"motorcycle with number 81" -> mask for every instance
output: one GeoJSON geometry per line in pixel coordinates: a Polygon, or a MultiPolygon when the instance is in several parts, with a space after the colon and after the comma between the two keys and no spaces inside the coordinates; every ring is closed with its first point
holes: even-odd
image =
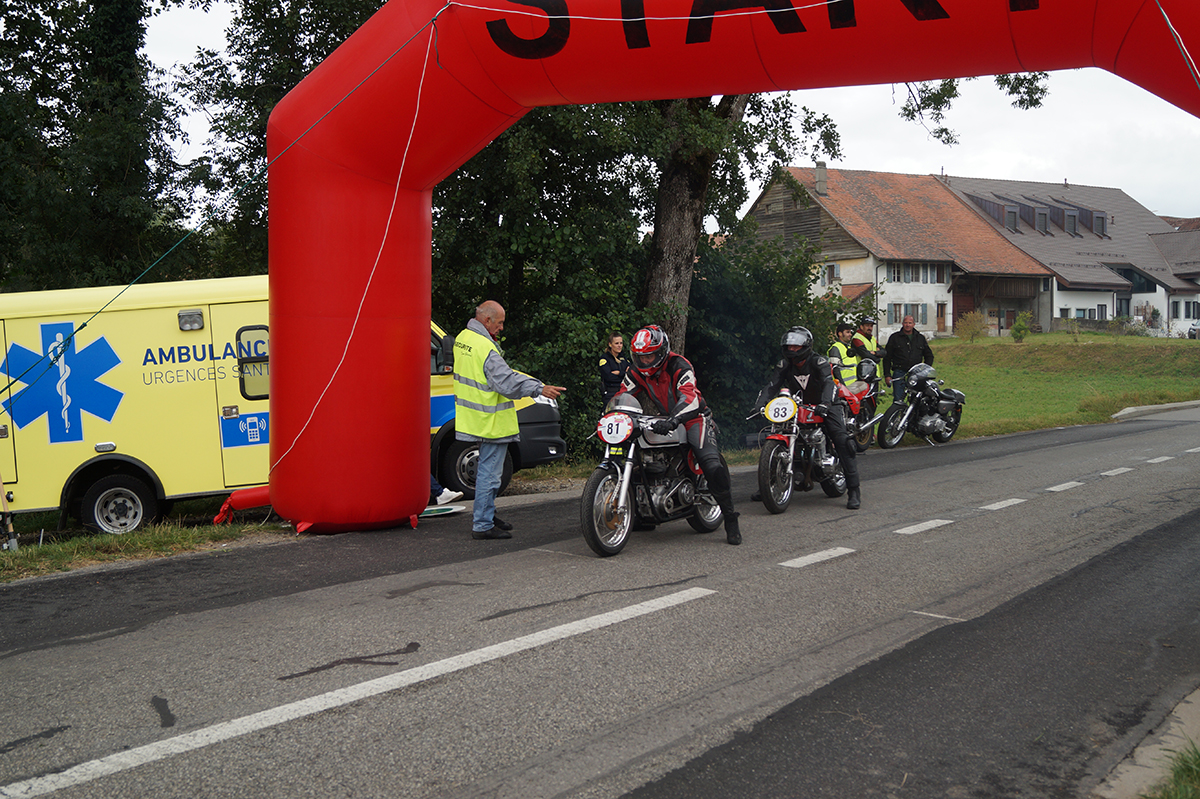
{"type": "Polygon", "coordinates": [[[604,458],[586,482],[581,500],[581,525],[585,541],[596,554],[605,557],[618,554],[624,547],[632,530],[651,528],[659,523],[685,518],[695,531],[705,533],[715,531],[723,522],[723,514],[716,500],[708,490],[706,480],[687,441],[687,430],[681,425],[664,436],[650,429],[653,423],[666,417],[645,414],[637,400],[627,395],[620,395],[613,400],[610,412],[602,416],[597,425],[597,435],[606,445],[604,458]]]}

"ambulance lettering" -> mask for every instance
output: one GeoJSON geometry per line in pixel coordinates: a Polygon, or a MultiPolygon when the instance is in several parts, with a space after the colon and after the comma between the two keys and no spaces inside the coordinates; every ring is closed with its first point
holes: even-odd
{"type": "Polygon", "coordinates": [[[41,324],[41,352],[36,352],[14,342],[0,368],[4,375],[25,385],[2,404],[20,430],[46,414],[51,443],[78,442],[84,439],[82,416],[84,412],[110,423],[125,393],[99,382],[99,378],[122,362],[104,336],[78,351],[72,334],[74,327],[70,322],[41,324]]]}

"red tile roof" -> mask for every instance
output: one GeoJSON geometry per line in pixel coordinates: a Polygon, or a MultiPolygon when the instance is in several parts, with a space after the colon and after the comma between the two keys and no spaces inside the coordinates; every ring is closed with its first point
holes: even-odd
{"type": "Polygon", "coordinates": [[[851,235],[879,259],[899,261],[951,261],[966,272],[973,274],[1041,277],[1054,275],[1052,271],[1000,236],[955,194],[944,186],[936,177],[836,169],[827,169],[827,194],[819,197],[815,191],[815,168],[789,167],[791,175],[809,190],[810,195],[851,235]]]}

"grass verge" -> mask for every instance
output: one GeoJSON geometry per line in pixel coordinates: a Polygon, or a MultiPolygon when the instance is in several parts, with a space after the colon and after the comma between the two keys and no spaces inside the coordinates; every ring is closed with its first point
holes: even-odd
{"type": "Polygon", "coordinates": [[[1173,751],[1170,760],[1170,770],[1168,775],[1152,792],[1141,795],[1142,799],[1200,799],[1200,752],[1194,742],[1190,741],[1182,751],[1173,751]]]}

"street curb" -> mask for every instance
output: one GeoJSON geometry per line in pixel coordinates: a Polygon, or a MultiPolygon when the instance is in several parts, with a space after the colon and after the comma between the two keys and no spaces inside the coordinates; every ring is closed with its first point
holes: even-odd
{"type": "Polygon", "coordinates": [[[1112,419],[1121,420],[1143,416],[1155,413],[1188,408],[1200,407],[1200,400],[1188,401],[1147,406],[1137,406],[1125,408],[1111,416],[1112,419]]]}

